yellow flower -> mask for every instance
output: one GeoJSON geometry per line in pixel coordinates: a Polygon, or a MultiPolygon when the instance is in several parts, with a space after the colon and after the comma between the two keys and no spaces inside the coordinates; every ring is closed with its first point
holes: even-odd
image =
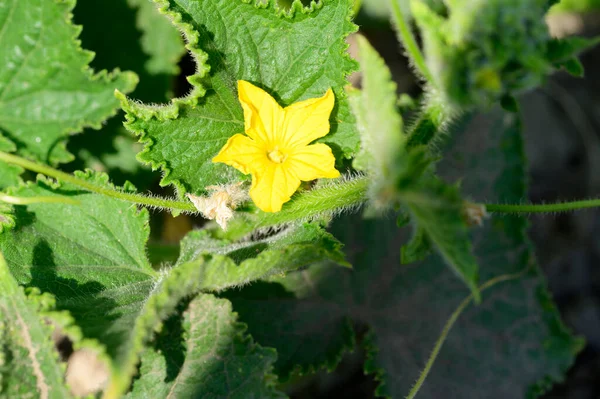
{"type": "Polygon", "coordinates": [[[252,183],[249,193],[255,204],[264,212],[276,212],[281,210],[282,204],[290,200],[291,196],[298,188],[301,182],[322,178],[334,178],[340,175],[334,166],[335,160],[330,148],[323,143],[309,144],[313,141],[326,135],[330,131],[329,119],[334,103],[334,94],[330,88],[323,97],[300,101],[283,109],[267,92],[241,79],[238,83],[238,96],[244,111],[245,133],[232,136],[218,154],[212,161],[224,163],[234,167],[243,173],[252,175],[252,183]]]}

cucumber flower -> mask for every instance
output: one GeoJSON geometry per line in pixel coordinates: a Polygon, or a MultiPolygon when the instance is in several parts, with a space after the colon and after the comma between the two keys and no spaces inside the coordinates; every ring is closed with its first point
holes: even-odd
{"type": "Polygon", "coordinates": [[[238,84],[238,96],[244,112],[245,134],[234,134],[212,161],[232,166],[243,173],[252,175],[252,183],[249,194],[256,206],[266,212],[277,212],[281,210],[282,204],[288,201],[300,185],[301,181],[308,181],[320,178],[337,178],[340,174],[334,167],[335,159],[330,148],[322,143],[310,144],[311,142],[328,134],[330,129],[329,118],[334,105],[334,94],[330,88],[323,97],[304,100],[283,108],[268,93],[246,81],[240,80],[238,84]]]}

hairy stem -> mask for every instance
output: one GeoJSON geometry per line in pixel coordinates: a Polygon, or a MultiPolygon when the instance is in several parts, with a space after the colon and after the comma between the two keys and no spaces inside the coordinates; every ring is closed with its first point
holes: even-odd
{"type": "Polygon", "coordinates": [[[418,45],[412,32],[398,0],[388,0],[392,11],[392,19],[396,27],[399,41],[402,43],[416,70],[426,81],[425,96],[425,103],[422,111],[417,120],[408,131],[408,139],[406,145],[409,149],[415,147],[431,143],[443,126],[449,119],[448,111],[445,107],[435,86],[433,78],[426,64],[425,59],[418,45]]]}
{"type": "Polygon", "coordinates": [[[422,145],[429,145],[442,130],[445,124],[449,122],[454,114],[442,102],[438,95],[433,92],[425,95],[426,101],[423,109],[418,118],[408,131],[407,148],[413,148],[422,145]]]}
{"type": "MultiPolygon", "coordinates": [[[[359,177],[352,179],[339,181],[329,185],[298,194],[277,213],[271,213],[259,212],[252,216],[252,224],[254,228],[275,226],[275,225],[313,218],[323,214],[332,214],[340,210],[359,205],[365,201],[369,180],[365,177],[359,177]]],[[[28,170],[42,174],[80,187],[93,192],[141,205],[164,209],[194,212],[198,211],[192,203],[160,198],[150,197],[138,194],[122,192],[109,187],[101,186],[42,164],[36,163],[17,156],[0,151],[0,161],[20,166],[28,170]]],[[[21,200],[13,197],[0,197],[0,201],[13,202],[21,200]]]]}
{"type": "Polygon", "coordinates": [[[122,192],[109,187],[101,186],[55,169],[48,166],[36,163],[17,156],[0,151],[0,161],[20,166],[28,170],[51,177],[63,182],[67,182],[93,192],[111,197],[145,206],[174,210],[192,212],[198,212],[192,203],[174,200],[160,198],[150,197],[138,194],[122,192]]]}
{"type": "Polygon", "coordinates": [[[596,208],[600,207],[600,199],[595,199],[591,200],[585,200],[551,204],[526,204],[522,205],[520,204],[516,205],[504,204],[484,204],[485,207],[488,212],[497,213],[522,214],[525,213],[543,213],[564,212],[592,208],[596,208]]]}
{"type": "Polygon", "coordinates": [[[243,218],[237,219],[237,227],[235,218],[232,224],[232,230],[237,230],[236,235],[243,235],[257,228],[271,227],[300,220],[308,220],[317,218],[321,216],[334,215],[341,211],[353,208],[362,204],[366,201],[368,187],[370,183],[369,179],[363,175],[352,179],[341,180],[322,187],[318,187],[308,191],[296,194],[291,201],[285,204],[280,212],[268,213],[260,211],[248,214],[243,218]]]}
{"type": "MultiPolygon", "coordinates": [[[[415,384],[406,397],[406,399],[414,399],[428,376],[446,339],[455,323],[464,310],[470,305],[474,298],[473,294],[472,294],[465,299],[464,299],[452,314],[444,326],[442,332],[435,345],[429,357],[425,366],[415,384]]],[[[479,292],[482,292],[498,284],[503,282],[517,279],[523,276],[530,268],[527,268],[519,273],[502,275],[489,280],[479,287],[479,292]]]]}
{"type": "Polygon", "coordinates": [[[428,82],[433,82],[431,74],[427,66],[423,55],[416,41],[398,0],[389,0],[392,13],[392,19],[396,27],[399,40],[404,46],[407,53],[413,62],[415,68],[420,75],[428,82]]]}

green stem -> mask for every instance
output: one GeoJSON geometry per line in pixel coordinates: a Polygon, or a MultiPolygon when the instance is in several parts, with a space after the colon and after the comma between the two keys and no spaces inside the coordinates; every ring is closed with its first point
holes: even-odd
{"type": "Polygon", "coordinates": [[[418,119],[408,132],[407,148],[411,148],[431,143],[438,133],[448,121],[451,116],[447,107],[442,100],[435,85],[433,77],[427,66],[425,59],[418,45],[412,32],[398,0],[389,0],[390,5],[392,12],[392,19],[395,24],[399,41],[402,42],[407,53],[411,59],[417,72],[422,76],[427,83],[425,89],[426,97],[425,105],[418,119]]]}
{"type": "Polygon", "coordinates": [[[399,40],[403,44],[406,51],[412,60],[417,71],[428,82],[433,82],[432,76],[427,66],[423,55],[418,45],[403,13],[399,0],[389,0],[392,12],[392,18],[396,26],[399,40]]]}
{"type": "MultiPolygon", "coordinates": [[[[465,299],[464,299],[450,317],[444,326],[440,336],[436,342],[424,368],[415,384],[406,397],[406,399],[414,399],[428,376],[446,339],[455,323],[464,310],[470,305],[474,298],[472,294],[465,299]]],[[[479,288],[479,292],[481,292],[503,282],[520,278],[527,272],[528,268],[518,273],[502,275],[492,279],[483,284],[479,288]]]]}
{"type": "Polygon", "coordinates": [[[144,196],[144,195],[122,192],[109,187],[98,185],[72,175],[60,171],[45,165],[39,164],[11,154],[0,151],[0,161],[20,166],[28,170],[42,174],[56,179],[60,181],[69,183],[83,188],[89,191],[145,206],[167,209],[191,212],[198,212],[192,203],[174,200],[144,196]]]}
{"type": "Polygon", "coordinates": [[[3,193],[0,193],[0,202],[3,202],[15,205],[26,205],[38,203],[59,203],[75,205],[79,205],[80,202],[67,197],[51,197],[47,196],[31,197],[16,197],[7,195],[3,193]]]}
{"type": "Polygon", "coordinates": [[[340,179],[322,187],[317,187],[311,190],[294,195],[292,199],[284,205],[281,211],[274,213],[268,213],[260,211],[239,212],[240,217],[234,218],[229,225],[227,231],[223,233],[222,237],[232,240],[237,240],[258,228],[266,228],[292,222],[315,219],[324,216],[331,216],[364,204],[370,181],[365,175],[351,179],[340,179]]]}
{"type": "Polygon", "coordinates": [[[600,207],[600,199],[595,199],[591,200],[585,200],[551,204],[540,204],[536,205],[532,204],[527,205],[493,204],[485,204],[485,207],[488,212],[499,213],[521,214],[524,213],[543,213],[564,212],[592,208],[596,208],[600,207]]]}
{"type": "Polygon", "coordinates": [[[408,131],[407,147],[412,148],[417,146],[430,144],[439,132],[442,131],[443,125],[447,123],[451,118],[451,114],[448,110],[434,93],[431,93],[426,96],[426,104],[422,112],[414,125],[408,131]]]}
{"type": "Polygon", "coordinates": [[[289,203],[285,204],[280,212],[272,213],[258,212],[255,227],[268,227],[300,220],[305,220],[315,218],[321,215],[331,214],[360,205],[365,202],[367,192],[370,182],[368,177],[363,176],[352,179],[333,183],[329,185],[301,193],[294,197],[289,203]]]}

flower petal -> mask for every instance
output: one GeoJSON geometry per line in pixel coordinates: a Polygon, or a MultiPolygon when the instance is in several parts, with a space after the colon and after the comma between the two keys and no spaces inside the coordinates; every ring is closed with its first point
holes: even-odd
{"type": "Polygon", "coordinates": [[[246,81],[238,80],[238,96],[244,112],[245,130],[246,134],[257,141],[264,143],[270,143],[279,129],[284,116],[283,110],[273,97],[263,90],[246,81]]]}
{"type": "Polygon", "coordinates": [[[298,102],[289,106],[284,109],[285,115],[280,133],[283,141],[287,147],[296,147],[308,145],[309,143],[328,134],[330,129],[329,118],[334,105],[335,99],[333,91],[330,88],[323,97],[310,99],[298,102]]]}
{"type": "Polygon", "coordinates": [[[295,175],[299,179],[303,181],[308,181],[320,178],[335,178],[340,176],[339,171],[335,169],[335,159],[330,148],[326,144],[318,143],[298,149],[292,153],[286,163],[289,171],[295,175]]]}
{"type": "Polygon", "coordinates": [[[253,140],[248,137],[241,134],[234,134],[227,142],[218,155],[212,159],[212,163],[224,163],[233,167],[245,174],[252,173],[259,168],[261,163],[265,162],[269,162],[263,147],[253,140]]]}
{"type": "Polygon", "coordinates": [[[277,212],[281,210],[282,204],[288,201],[300,185],[301,181],[282,164],[269,163],[264,165],[265,167],[260,172],[253,174],[253,178],[252,185],[249,192],[250,196],[258,208],[266,212],[277,212]]]}

